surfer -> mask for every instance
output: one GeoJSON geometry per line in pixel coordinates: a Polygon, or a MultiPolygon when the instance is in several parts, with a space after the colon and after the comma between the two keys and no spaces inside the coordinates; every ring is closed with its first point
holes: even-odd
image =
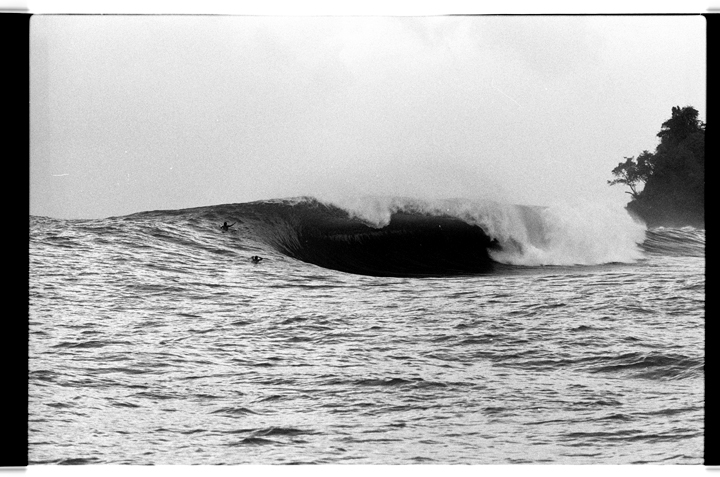
{"type": "Polygon", "coordinates": [[[228,225],[227,222],[223,222],[225,223],[221,226],[219,227],[224,231],[228,231],[230,227],[231,227],[236,224],[235,223],[228,225]]]}
{"type": "Polygon", "coordinates": [[[252,256],[251,259],[252,262],[255,263],[259,263],[264,258],[257,256],[252,256]]]}

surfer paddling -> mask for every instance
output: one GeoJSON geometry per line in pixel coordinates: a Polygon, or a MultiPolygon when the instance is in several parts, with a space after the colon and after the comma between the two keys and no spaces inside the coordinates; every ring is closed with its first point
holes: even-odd
{"type": "Polygon", "coordinates": [[[263,258],[258,256],[253,256],[252,255],[251,260],[254,263],[258,263],[263,260],[263,258]]]}
{"type": "Polygon", "coordinates": [[[219,227],[224,231],[228,231],[230,227],[231,227],[236,224],[235,223],[228,225],[227,222],[223,222],[225,223],[221,226],[219,227]]]}

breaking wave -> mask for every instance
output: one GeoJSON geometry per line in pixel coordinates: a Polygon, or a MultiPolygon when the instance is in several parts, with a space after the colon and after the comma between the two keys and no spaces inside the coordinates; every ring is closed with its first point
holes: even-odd
{"type": "Polygon", "coordinates": [[[594,204],[563,204],[545,207],[511,205],[485,200],[447,199],[429,201],[409,198],[389,197],[370,197],[340,200],[320,200],[308,197],[300,197],[170,211],[146,212],[132,215],[139,218],[160,214],[188,219],[214,228],[224,221],[239,223],[236,234],[242,247],[247,241],[261,244],[292,258],[331,269],[352,273],[376,276],[440,276],[487,273],[506,266],[566,266],[632,262],[644,257],[640,245],[645,239],[645,226],[634,220],[623,208],[594,204]]]}

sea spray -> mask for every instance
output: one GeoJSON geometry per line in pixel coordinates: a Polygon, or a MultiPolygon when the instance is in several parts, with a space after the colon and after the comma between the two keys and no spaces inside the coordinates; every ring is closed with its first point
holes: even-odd
{"type": "MultiPolygon", "coordinates": [[[[639,246],[645,238],[645,225],[633,219],[622,207],[604,203],[581,202],[576,204],[560,203],[541,209],[539,213],[542,230],[540,241],[531,239],[531,234],[522,234],[528,241],[519,241],[521,247],[505,247],[502,251],[491,251],[491,257],[499,262],[517,265],[592,265],[617,262],[630,263],[642,258],[642,252],[639,246]]],[[[509,235],[517,240],[514,230],[509,235]]],[[[520,233],[524,232],[523,226],[519,224],[520,233]]]]}

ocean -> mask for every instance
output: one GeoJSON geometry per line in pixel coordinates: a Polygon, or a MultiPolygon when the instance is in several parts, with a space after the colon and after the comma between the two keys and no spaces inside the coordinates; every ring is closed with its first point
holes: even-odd
{"type": "Polygon", "coordinates": [[[172,210],[157,210],[101,219],[69,220],[30,216],[29,273],[29,464],[139,464],[703,464],[704,422],[705,230],[689,227],[648,229],[621,209],[595,204],[540,207],[505,205],[491,201],[367,198],[342,202],[303,197],[172,210]]]}

